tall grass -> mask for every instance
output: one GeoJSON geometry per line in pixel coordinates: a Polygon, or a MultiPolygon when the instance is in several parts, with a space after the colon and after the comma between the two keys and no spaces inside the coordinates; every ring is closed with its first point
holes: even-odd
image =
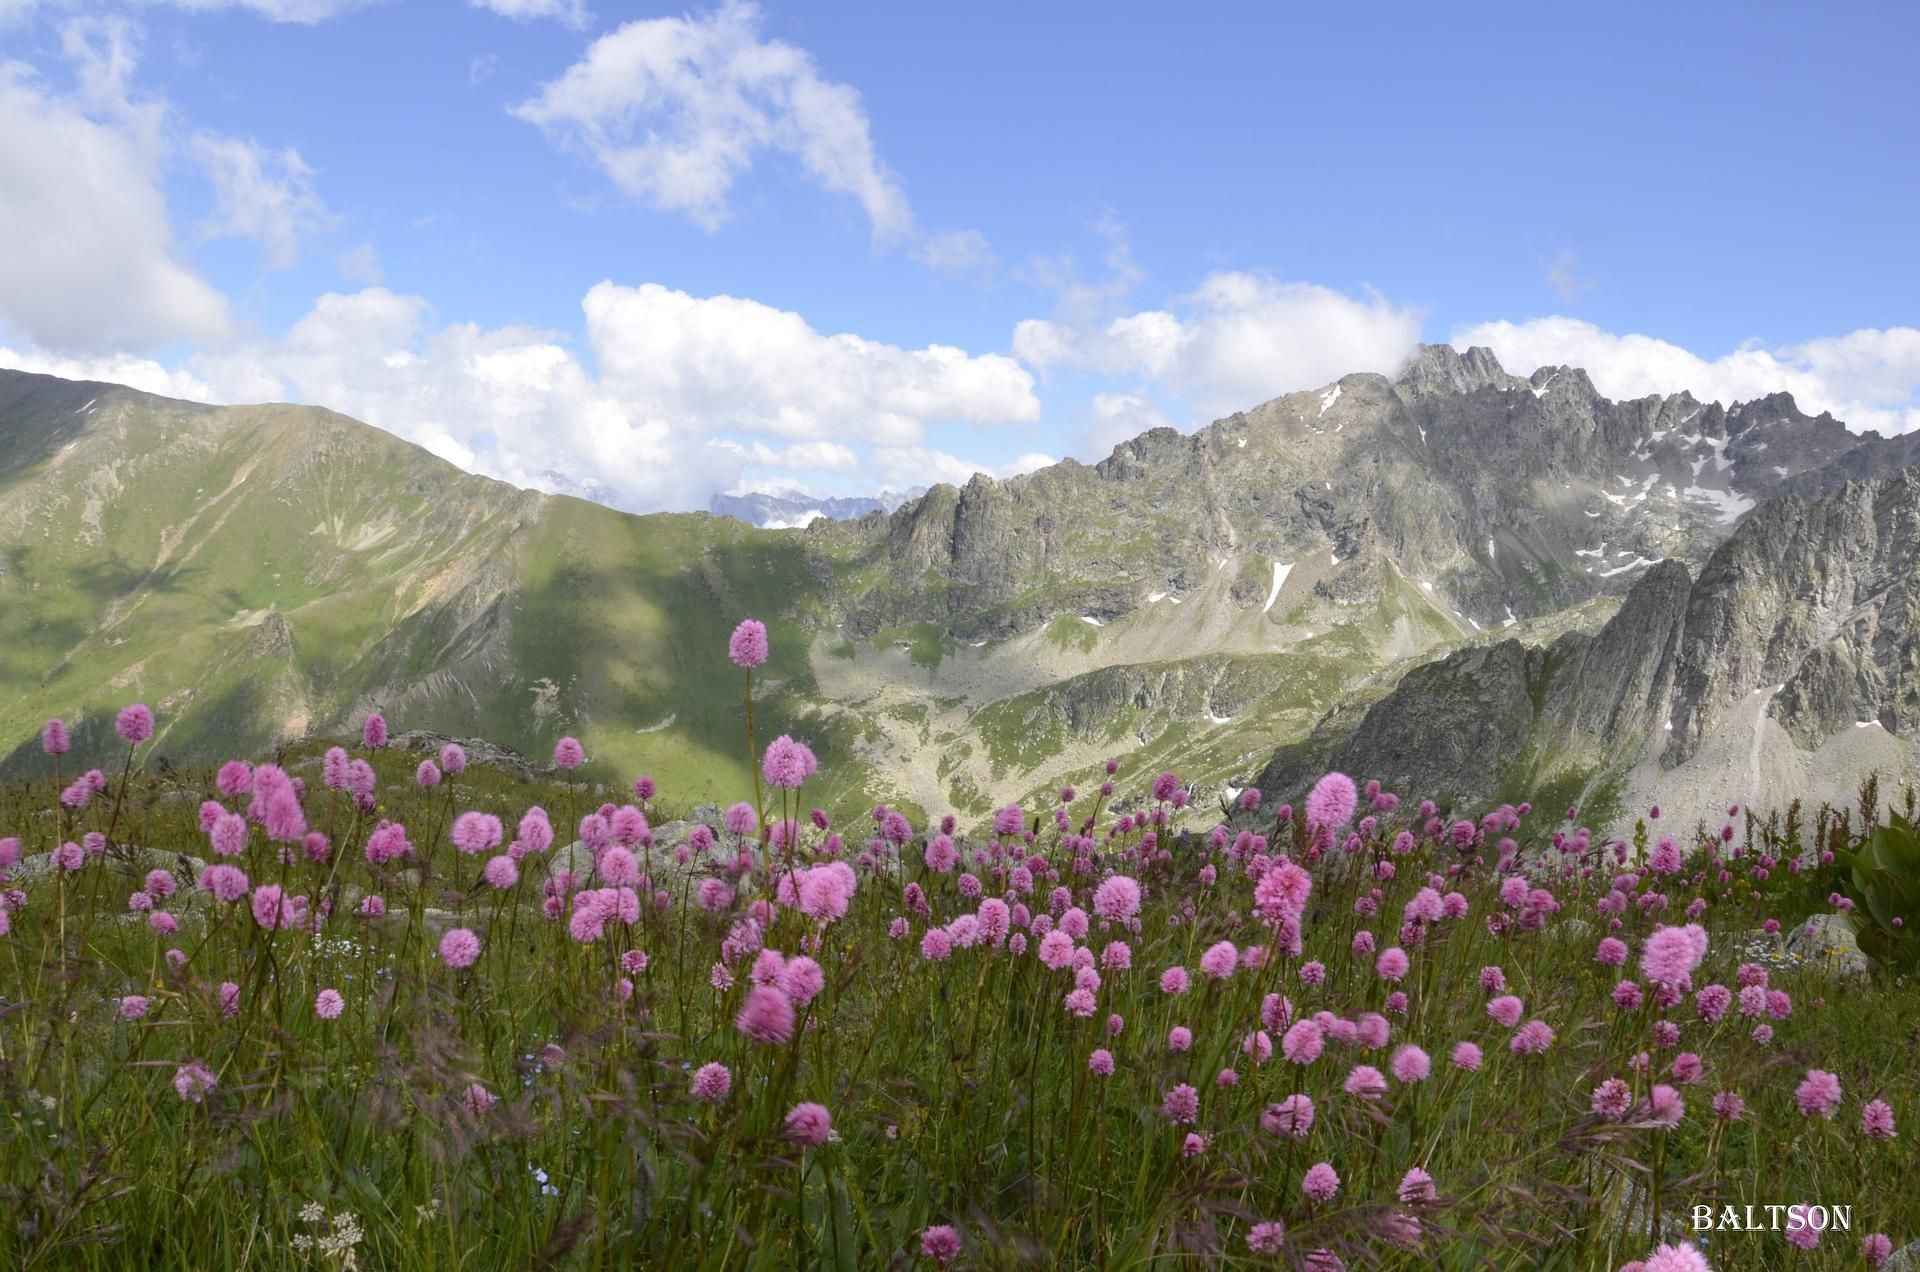
{"type": "Polygon", "coordinates": [[[1703,1256],[1722,1268],[1857,1266],[1869,1232],[1905,1241],[1920,1231],[1915,988],[1885,973],[1842,979],[1824,959],[1786,959],[1768,919],[1790,933],[1837,888],[1822,854],[1855,842],[1872,818],[1830,811],[1695,827],[1667,850],[1654,820],[1620,846],[1544,811],[1500,808],[1475,819],[1368,790],[1354,820],[1334,803],[1195,810],[1173,779],[1063,793],[1057,807],[1013,811],[958,845],[885,813],[851,828],[806,815],[805,786],[768,785],[713,835],[669,817],[649,785],[625,814],[563,769],[530,784],[472,768],[421,786],[414,756],[361,745],[377,785],[358,800],[336,761],[296,751],[227,796],[214,772],[149,774],[136,744],[80,801],[69,775],[0,790],[0,836],[11,836],[0,965],[5,1265],[26,1268],[982,1267],[1307,1266],[1612,1268],[1683,1240],[1696,1205],[1850,1205],[1849,1225],[1805,1252],[1782,1231],[1708,1233],[1703,1256]],[[1664,993],[1642,968],[1649,936],[1694,922],[1706,932],[1705,957],[1664,993]],[[217,854],[203,823],[251,808],[280,771],[301,782],[298,836],[285,809],[254,808],[238,853],[217,854]],[[563,830],[554,846],[515,851],[512,834],[535,803],[563,830]],[[1838,1107],[1805,1111],[1796,1090],[1816,1068],[1838,1078],[1838,1107]],[[383,821],[403,825],[410,853],[375,864],[367,848],[383,821]],[[199,886],[216,864],[244,870],[248,888],[229,904],[199,886]],[[1704,1020],[1707,987],[1768,989],[1704,1020]],[[1898,1134],[1870,1137],[1862,1113],[1875,1099],[1889,1106],[1898,1134]],[[1305,867],[1311,892],[1279,899],[1286,860],[1305,867]],[[697,1098],[695,1072],[725,1066],[725,1095],[697,1098]],[[1627,1111],[1596,1112],[1596,1088],[1623,1082],[1627,1111]],[[1623,967],[1599,961],[1608,935],[1628,946],[1623,967]],[[1745,1103],[1737,1119],[1715,1115],[1722,1091],[1745,1103]],[[479,940],[471,966],[460,955],[455,929],[479,940]]]}

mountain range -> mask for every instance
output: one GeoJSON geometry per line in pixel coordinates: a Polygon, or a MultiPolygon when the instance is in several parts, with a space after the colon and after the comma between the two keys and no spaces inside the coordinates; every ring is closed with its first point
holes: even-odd
{"type": "Polygon", "coordinates": [[[862,511],[762,495],[728,514],[626,515],[588,499],[520,490],[463,472],[381,431],[312,406],[205,407],[111,386],[0,370],[0,756],[15,770],[40,763],[33,737],[46,714],[80,714],[82,745],[104,750],[110,708],[142,696],[162,714],[161,752],[214,760],[309,734],[343,733],[375,705],[403,726],[492,739],[539,756],[564,732],[623,772],[650,770],[685,799],[733,799],[748,776],[739,720],[745,677],[724,660],[725,632],[748,614],[770,621],[775,655],[754,682],[759,727],[803,737],[822,755],[821,802],[972,814],[1079,779],[1109,753],[1135,768],[1173,768],[1209,795],[1255,782],[1280,794],[1330,763],[1412,793],[1581,801],[1595,817],[1656,798],[1682,816],[1717,817],[1725,804],[1843,796],[1866,770],[1912,781],[1920,713],[1920,435],[1886,438],[1803,412],[1784,394],[1725,407],[1684,393],[1612,402],[1576,367],[1512,375],[1487,350],[1428,345],[1395,377],[1358,373],[1183,433],[1153,429],[1089,466],[1071,460],[1005,481],[982,476],[862,511]],[[756,529],[745,521],[805,521],[803,529],[756,529]]]}
{"type": "Polygon", "coordinates": [[[872,497],[816,496],[798,489],[732,494],[716,494],[709,500],[709,510],[718,516],[729,516],[759,528],[776,529],[801,528],[821,517],[837,520],[855,519],[872,512],[892,512],[905,503],[926,494],[926,487],[914,487],[904,492],[885,490],[872,497]]]}

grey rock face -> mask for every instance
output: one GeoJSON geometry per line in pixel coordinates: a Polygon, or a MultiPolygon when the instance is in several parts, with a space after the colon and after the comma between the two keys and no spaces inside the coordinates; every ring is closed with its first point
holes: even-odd
{"type": "Polygon", "coordinates": [[[1296,789],[1325,764],[1389,782],[1403,790],[1485,797],[1516,781],[1540,779],[1573,766],[1620,772],[1652,750],[1669,769],[1688,760],[1725,722],[1732,707],[1755,692],[1770,694],[1767,709],[1801,748],[1813,750],[1842,729],[1875,725],[1908,739],[1920,730],[1920,468],[1879,482],[1849,483],[1817,501],[1788,496],[1766,504],[1715,551],[1696,581],[1675,561],[1649,569],[1598,634],[1572,633],[1539,650],[1512,641],[1465,649],[1410,672],[1358,720],[1276,755],[1258,784],[1272,793],[1296,789]]]}

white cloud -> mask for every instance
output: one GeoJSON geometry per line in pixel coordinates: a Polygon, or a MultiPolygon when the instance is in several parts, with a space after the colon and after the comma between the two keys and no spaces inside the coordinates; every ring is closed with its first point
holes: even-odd
{"type": "Polygon", "coordinates": [[[776,448],[759,441],[745,444],[729,440],[717,440],[714,445],[738,455],[744,463],[759,467],[818,472],[854,472],[861,466],[860,456],[852,448],[837,442],[804,442],[776,448]]]}
{"type": "Polygon", "coordinates": [[[215,193],[215,209],[197,231],[204,238],[237,237],[253,239],[263,246],[270,264],[281,269],[294,264],[302,237],[326,226],[330,219],[312,184],[313,171],[293,148],[267,150],[253,141],[201,131],[192,137],[189,149],[206,173],[215,193]]]}
{"type": "Polygon", "coordinates": [[[1216,272],[1168,310],[1149,310],[1113,317],[1101,325],[1060,320],[1026,320],[1017,325],[1013,339],[1015,356],[1037,368],[1066,367],[1114,375],[1139,375],[1187,398],[1197,410],[1211,417],[1245,409],[1284,393],[1320,385],[1355,371],[1393,372],[1414,351],[1419,341],[1420,313],[1372,294],[1359,299],[1325,287],[1239,272],[1216,272]]]}
{"type": "Polygon", "coordinates": [[[996,354],[973,356],[949,345],[907,350],[849,334],[821,335],[799,315],[729,295],[701,299],[651,283],[634,288],[603,281],[590,289],[583,303],[589,337],[605,384],[637,407],[696,429],[759,432],[794,440],[833,438],[911,445],[920,441],[923,423],[955,419],[983,425],[1032,422],[1040,415],[1031,375],[1011,358],[996,354]]]}
{"type": "Polygon", "coordinates": [[[943,482],[962,487],[978,472],[997,478],[1006,478],[1035,470],[1058,461],[1043,454],[1026,454],[1007,464],[996,466],[969,461],[942,450],[923,446],[877,446],[872,449],[868,465],[885,487],[900,489],[943,482]]]}
{"type": "MultiPolygon", "coordinates": [[[[601,282],[582,299],[595,373],[554,334],[519,326],[487,330],[472,324],[435,325],[426,300],[378,287],[326,294],[279,339],[235,343],[194,355],[175,368],[132,358],[83,360],[0,348],[0,363],[78,378],[101,378],[210,402],[285,400],[319,404],[391,431],[460,466],[526,486],[598,482],[634,510],[698,508],[752,466],[794,473],[872,473],[876,456],[886,480],[905,485],[971,474],[974,465],[921,445],[927,422],[957,419],[990,424],[1031,421],[1039,412],[1029,374],[1002,354],[976,357],[943,345],[911,351],[850,335],[821,336],[798,315],[730,296],[701,299],[654,285],[631,288],[601,282]]],[[[1023,471],[1050,458],[1028,454],[994,472],[1023,471]]]]}
{"type": "Polygon", "coordinates": [[[344,278],[351,282],[364,286],[378,285],[383,281],[384,273],[381,260],[376,250],[369,244],[363,243],[345,251],[336,258],[336,266],[344,278]]]}
{"type": "Polygon", "coordinates": [[[82,95],[74,99],[53,94],[30,68],[16,62],[0,63],[0,231],[0,283],[0,318],[42,348],[80,352],[150,348],[176,339],[215,340],[228,325],[227,301],[179,255],[161,185],[164,146],[157,135],[163,113],[151,104],[131,102],[125,92],[133,56],[126,27],[70,25],[65,42],[78,67],[82,95]]]}
{"type": "Polygon", "coordinates": [[[1867,329],[1770,349],[1751,344],[1710,360],[1670,342],[1640,334],[1616,334],[1572,317],[1554,316],[1517,323],[1504,321],[1485,323],[1454,332],[1452,343],[1460,349],[1480,344],[1491,348],[1507,368],[1523,375],[1544,364],[1583,367],[1601,394],[1620,400],[1687,390],[1699,398],[1732,403],[1787,390],[1808,413],[1829,411],[1855,428],[1904,433],[1920,426],[1920,328],[1867,329]]]}
{"type": "Polygon", "coordinates": [[[912,252],[914,259],[931,269],[946,273],[961,274],[985,272],[993,267],[997,259],[984,236],[979,231],[967,229],[930,234],[921,239],[912,252]]]}
{"type": "Polygon", "coordinates": [[[1087,448],[1096,459],[1105,458],[1118,444],[1156,427],[1167,427],[1170,423],[1158,407],[1141,395],[1126,393],[1101,393],[1094,396],[1091,405],[1091,420],[1086,436],[1087,448]]]}
{"type": "Polygon", "coordinates": [[[124,385],[158,395],[194,401],[210,401],[215,390],[206,382],[187,370],[167,367],[155,360],[124,354],[85,356],[67,356],[30,348],[23,351],[0,345],[0,367],[76,380],[89,380],[124,385]]]}
{"type": "Polygon", "coordinates": [[[731,0],[707,16],[658,18],[631,22],[593,42],[582,59],[513,111],[519,117],[540,126],[560,143],[587,153],[625,194],[663,209],[684,213],[711,231],[726,219],[731,188],[764,151],[778,151],[793,159],[824,190],[857,198],[867,213],[875,240],[888,243],[910,237],[913,219],[906,197],[875,151],[865,110],[855,89],[823,78],[809,53],[783,41],[762,39],[759,8],[731,0]]]}
{"type": "Polygon", "coordinates": [[[592,22],[592,15],[581,0],[469,0],[470,4],[510,19],[523,22],[545,19],[553,19],[572,29],[583,30],[592,22]]]}

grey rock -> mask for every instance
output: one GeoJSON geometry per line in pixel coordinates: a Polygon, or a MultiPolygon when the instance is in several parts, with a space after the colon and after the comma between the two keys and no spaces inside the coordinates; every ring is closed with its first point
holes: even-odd
{"type": "Polygon", "coordinates": [[[1837,977],[1865,976],[1871,969],[1871,961],[1860,949],[1851,923],[1842,914],[1815,914],[1785,935],[1784,949],[1799,961],[1837,977]]]}

